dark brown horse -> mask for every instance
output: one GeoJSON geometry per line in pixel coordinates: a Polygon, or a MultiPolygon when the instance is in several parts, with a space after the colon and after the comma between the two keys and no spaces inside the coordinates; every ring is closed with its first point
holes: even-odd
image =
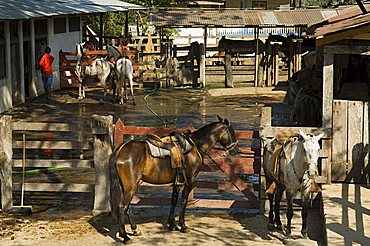
{"type": "MultiPolygon", "coordinates": [[[[171,167],[171,161],[169,156],[158,158],[152,156],[147,141],[141,141],[131,140],[117,147],[111,156],[109,169],[111,174],[111,201],[112,215],[119,221],[119,236],[122,237],[125,243],[130,239],[126,232],[124,222],[124,214],[127,215],[133,233],[137,235],[137,226],[132,219],[130,208],[130,203],[137,189],[140,180],[153,184],[166,184],[175,183],[176,170],[171,167]]],[[[173,189],[170,212],[167,222],[167,226],[169,230],[179,230],[186,233],[189,230],[185,224],[185,211],[187,204],[189,192],[194,188],[195,183],[195,179],[199,172],[205,155],[219,142],[226,150],[225,154],[229,153],[233,155],[237,154],[238,150],[238,142],[234,131],[227,119],[223,119],[218,116],[219,121],[211,123],[191,133],[184,135],[192,147],[191,150],[183,155],[184,172],[186,181],[183,188],[181,202],[181,208],[179,220],[179,229],[175,223],[175,217],[174,213],[178,198],[180,187],[173,184],[173,189]]]]}

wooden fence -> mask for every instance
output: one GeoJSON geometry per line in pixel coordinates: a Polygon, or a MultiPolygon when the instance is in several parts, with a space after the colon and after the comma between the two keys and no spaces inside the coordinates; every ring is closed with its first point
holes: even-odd
{"type": "MultiPolygon", "coordinates": [[[[20,172],[23,159],[27,169],[63,168],[63,171],[73,170],[77,172],[85,173],[89,172],[96,180],[86,180],[88,175],[78,181],[74,180],[67,181],[61,180],[45,180],[37,178],[30,182],[26,181],[24,188],[26,192],[39,192],[43,193],[56,192],[71,192],[94,193],[94,200],[93,215],[110,210],[110,195],[108,161],[113,147],[123,141],[137,137],[144,137],[148,133],[160,135],[168,135],[171,131],[186,130],[154,127],[126,126],[119,119],[114,126],[112,116],[91,115],[91,129],[74,124],[64,123],[50,123],[12,122],[11,116],[0,116],[0,132],[2,136],[0,142],[1,178],[1,206],[4,211],[10,210],[13,206],[13,192],[19,192],[21,188],[20,180],[13,180],[14,171],[20,172]]],[[[236,131],[240,146],[240,152],[237,158],[229,157],[219,158],[223,152],[222,148],[216,146],[208,155],[212,158],[207,158],[201,171],[205,178],[197,180],[195,193],[190,198],[196,198],[198,189],[211,189],[215,191],[237,192],[238,199],[221,197],[215,198],[206,193],[201,199],[193,199],[191,207],[258,209],[259,192],[260,150],[258,132],[254,131],[236,131]],[[209,179],[217,176],[217,181],[209,179]]],[[[150,199],[135,197],[132,203],[143,204],[148,203],[157,205],[170,203],[170,199],[150,199]]],[[[191,124],[187,129],[194,130],[191,124]]],[[[145,183],[141,186],[150,186],[145,183]]]]}
{"type": "MultiPolygon", "coordinates": [[[[21,173],[23,162],[27,170],[32,170],[36,169],[43,170],[46,168],[62,168],[66,170],[85,168],[89,169],[94,168],[94,162],[91,155],[92,151],[92,140],[91,131],[76,124],[62,123],[12,122],[10,116],[3,116],[1,119],[2,123],[1,130],[8,136],[2,139],[2,146],[10,146],[6,155],[10,157],[11,162],[2,167],[6,170],[4,173],[4,183],[8,185],[2,189],[2,208],[6,210],[12,207],[13,202],[12,195],[12,191],[16,192],[21,191],[21,179],[12,183],[12,174],[14,171],[21,173]]],[[[27,176],[24,188],[26,192],[35,191],[62,192],[90,192],[94,190],[93,184],[81,183],[74,183],[52,182],[48,180],[27,182],[27,176]]]]}

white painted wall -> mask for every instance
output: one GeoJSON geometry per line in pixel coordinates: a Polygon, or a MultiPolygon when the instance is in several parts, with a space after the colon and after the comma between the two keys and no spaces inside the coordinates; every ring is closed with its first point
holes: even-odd
{"type": "MultiPolygon", "coordinates": [[[[51,54],[55,59],[53,65],[53,90],[57,90],[60,89],[59,59],[59,50],[68,51],[75,51],[75,43],[80,43],[82,38],[82,31],[70,32],[69,31],[68,17],[66,22],[67,28],[66,33],[58,34],[54,34],[54,18],[48,18],[48,44],[52,50],[51,54]]],[[[11,59],[19,59],[19,57],[11,57],[10,50],[10,41],[9,22],[6,20],[5,28],[7,63],[7,77],[3,79],[0,79],[0,114],[8,110],[13,107],[12,94],[11,69],[11,59]]],[[[41,78],[41,72],[36,69],[36,58],[33,54],[35,54],[35,44],[34,21],[30,19],[31,25],[30,31],[31,39],[31,53],[32,80],[29,86],[30,98],[33,98],[44,94],[43,84],[41,78]]],[[[19,71],[22,73],[21,79],[22,87],[24,84],[24,76],[23,71],[19,71]]],[[[23,100],[25,97],[25,88],[22,88],[23,100]]],[[[20,62],[23,63],[23,52],[21,52],[20,62]]],[[[23,44],[23,38],[19,37],[19,42],[23,44]]],[[[22,30],[19,30],[18,35],[22,34],[22,30]]],[[[20,22],[19,28],[22,26],[20,22]]],[[[21,44],[22,50],[24,48],[21,44]]]]}

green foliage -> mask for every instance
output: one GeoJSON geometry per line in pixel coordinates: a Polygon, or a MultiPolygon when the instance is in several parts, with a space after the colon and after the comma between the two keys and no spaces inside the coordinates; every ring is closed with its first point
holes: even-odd
{"type": "MultiPolygon", "coordinates": [[[[140,28],[140,34],[145,33],[149,25],[149,9],[157,9],[161,7],[169,7],[171,2],[175,2],[175,0],[124,0],[130,3],[139,5],[148,8],[148,10],[139,10],[141,11],[131,10],[129,12],[128,21],[129,25],[137,25],[137,21],[140,28]]],[[[104,35],[107,36],[117,36],[124,35],[124,27],[126,19],[126,13],[123,12],[119,13],[107,13],[103,15],[104,35]]],[[[83,17],[82,21],[82,25],[84,26],[88,25],[91,29],[92,28],[97,34],[100,29],[100,14],[92,14],[87,16],[83,17]]],[[[176,29],[168,29],[170,28],[164,30],[164,33],[170,35],[176,33],[176,29]]]]}

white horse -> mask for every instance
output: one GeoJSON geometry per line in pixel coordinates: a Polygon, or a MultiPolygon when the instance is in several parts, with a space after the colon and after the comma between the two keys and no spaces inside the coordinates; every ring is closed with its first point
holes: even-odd
{"type": "Polygon", "coordinates": [[[124,100],[128,101],[127,90],[127,86],[126,79],[128,80],[128,84],[130,88],[130,92],[132,99],[134,105],[136,105],[135,98],[134,99],[133,78],[133,67],[132,63],[130,59],[121,55],[117,48],[113,46],[108,46],[107,48],[107,52],[108,54],[107,59],[110,60],[113,58],[115,62],[115,73],[117,77],[117,83],[114,90],[113,95],[116,91],[117,92],[119,99],[120,104],[123,104],[124,100]]]}
{"type": "Polygon", "coordinates": [[[117,82],[117,87],[116,89],[118,93],[119,96],[120,94],[120,104],[124,104],[123,103],[124,100],[128,101],[127,90],[127,86],[126,79],[128,80],[128,84],[130,88],[130,92],[132,99],[134,105],[136,105],[135,98],[134,99],[133,80],[133,69],[132,62],[127,58],[123,57],[119,59],[118,59],[115,64],[116,68],[117,82]]]}
{"type": "Polygon", "coordinates": [[[84,57],[83,56],[83,47],[84,43],[80,44],[76,44],[77,52],[77,57],[78,57],[76,66],[76,70],[75,72],[78,78],[79,82],[79,95],[78,99],[81,100],[85,98],[85,93],[86,85],[85,81],[87,77],[97,77],[104,89],[104,98],[99,100],[102,102],[105,97],[107,93],[108,88],[107,83],[107,79],[111,72],[113,65],[104,58],[97,58],[92,61],[88,66],[85,61],[83,61],[84,57]]]}
{"type": "Polygon", "coordinates": [[[320,146],[318,142],[323,136],[324,132],[316,136],[307,135],[299,129],[299,134],[294,134],[290,131],[286,132],[281,132],[274,138],[265,145],[263,156],[263,166],[266,178],[266,193],[268,197],[270,207],[269,216],[268,229],[272,231],[275,222],[278,229],[282,231],[282,224],[280,218],[280,202],[282,197],[282,193],[286,190],[287,209],[287,222],[286,235],[290,238],[291,232],[291,220],[293,216],[292,202],[296,193],[300,190],[302,197],[302,227],[301,232],[304,237],[307,237],[307,222],[309,194],[312,192],[311,187],[315,182],[314,180],[318,174],[317,164],[319,156],[320,146]]]}

